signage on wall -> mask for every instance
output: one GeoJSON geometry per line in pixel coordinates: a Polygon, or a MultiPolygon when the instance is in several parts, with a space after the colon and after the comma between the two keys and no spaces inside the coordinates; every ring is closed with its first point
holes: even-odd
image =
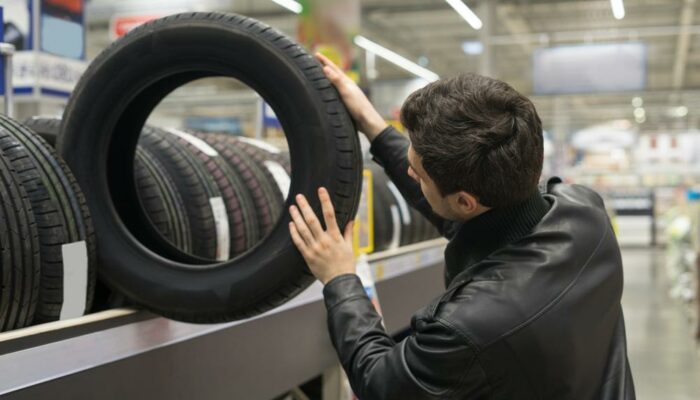
{"type": "Polygon", "coordinates": [[[39,48],[43,52],[62,57],[78,60],[85,60],[85,38],[84,7],[83,0],[41,0],[40,17],[40,44],[39,48]]]}
{"type": "Polygon", "coordinates": [[[5,7],[4,34],[4,41],[14,44],[17,50],[14,57],[13,70],[14,90],[15,94],[39,97],[44,96],[67,98],[82,74],[86,67],[85,22],[85,0],[0,0],[0,6],[5,7]],[[35,27],[34,21],[39,22],[35,27]]]}
{"type": "Polygon", "coordinates": [[[110,23],[110,37],[114,40],[122,37],[137,27],[151,21],[165,16],[167,14],[148,14],[142,15],[116,15],[111,18],[110,23]]]}

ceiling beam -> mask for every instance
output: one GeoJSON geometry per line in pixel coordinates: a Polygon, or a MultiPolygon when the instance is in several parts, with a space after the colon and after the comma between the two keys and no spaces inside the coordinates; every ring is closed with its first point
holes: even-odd
{"type": "MultiPolygon", "coordinates": [[[[497,7],[497,15],[511,35],[511,36],[518,37],[522,35],[532,35],[532,30],[527,21],[522,16],[518,9],[518,6],[511,4],[504,4],[497,7]]],[[[529,56],[533,51],[535,47],[532,43],[524,41],[518,43],[525,54],[529,56]]]]}
{"type": "Polygon", "coordinates": [[[695,0],[685,0],[680,17],[680,31],[677,39],[675,60],[674,63],[672,79],[672,87],[675,89],[680,89],[684,84],[687,62],[690,46],[691,35],[690,31],[690,27],[693,21],[695,12],[695,0]]]}

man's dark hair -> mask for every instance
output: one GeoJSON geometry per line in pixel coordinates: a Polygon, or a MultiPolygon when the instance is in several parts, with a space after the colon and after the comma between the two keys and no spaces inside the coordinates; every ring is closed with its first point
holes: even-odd
{"type": "Polygon", "coordinates": [[[542,170],[543,158],[543,145],[542,124],[534,105],[530,100],[502,81],[474,74],[464,74],[453,78],[436,81],[413,93],[405,102],[401,111],[401,122],[408,131],[414,150],[422,159],[422,165],[427,173],[434,181],[443,196],[461,191],[472,193],[484,206],[498,208],[511,206],[523,201],[535,193],[542,170]]]}

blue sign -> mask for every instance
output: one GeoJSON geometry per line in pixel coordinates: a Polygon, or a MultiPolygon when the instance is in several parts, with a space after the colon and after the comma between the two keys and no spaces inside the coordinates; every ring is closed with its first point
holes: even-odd
{"type": "Polygon", "coordinates": [[[242,135],[242,129],[240,121],[238,118],[228,117],[202,117],[193,116],[185,118],[185,129],[202,132],[219,133],[226,133],[234,135],[242,135]]]}

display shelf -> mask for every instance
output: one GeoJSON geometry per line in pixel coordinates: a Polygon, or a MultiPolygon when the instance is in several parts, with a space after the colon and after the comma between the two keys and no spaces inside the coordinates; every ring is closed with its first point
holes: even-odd
{"type": "MultiPolygon", "coordinates": [[[[69,321],[64,321],[0,335],[0,395],[4,399],[121,399],[180,398],[233,399],[270,399],[320,374],[338,361],[328,337],[321,285],[317,283],[284,305],[254,318],[224,324],[198,325],[173,321],[141,311],[129,310],[114,310],[69,321]]],[[[376,285],[388,332],[395,334],[406,328],[413,313],[443,291],[442,270],[445,240],[436,240],[373,255],[368,259],[378,278],[376,285]]]]}

